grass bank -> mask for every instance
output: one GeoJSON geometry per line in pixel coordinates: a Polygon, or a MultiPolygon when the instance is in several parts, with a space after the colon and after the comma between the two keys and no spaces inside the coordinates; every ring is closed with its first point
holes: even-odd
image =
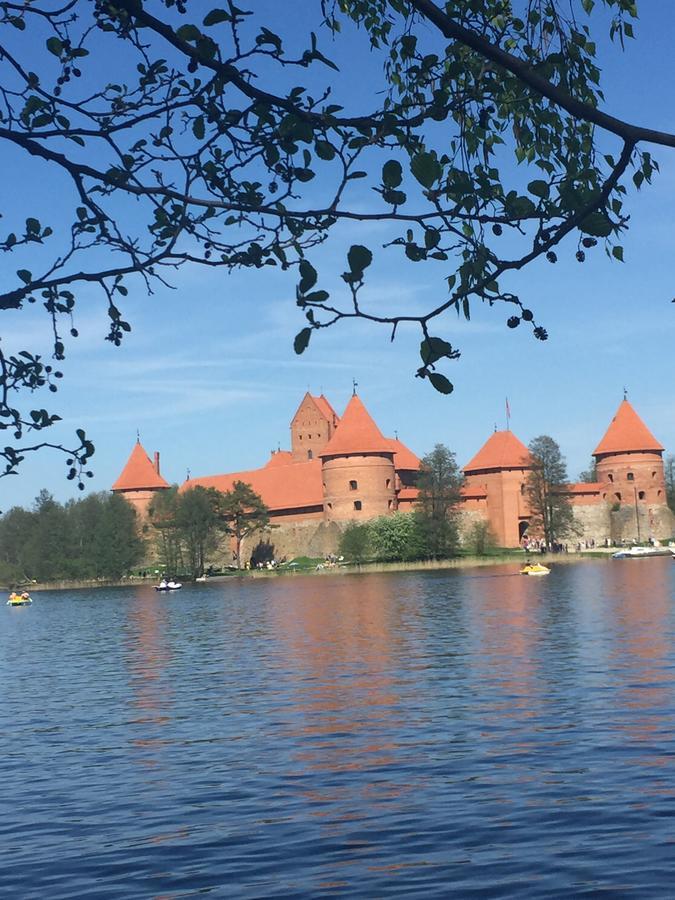
{"type": "MultiPolygon", "coordinates": [[[[404,562],[390,562],[342,563],[332,567],[316,568],[316,564],[291,568],[287,566],[279,567],[272,570],[242,570],[209,578],[208,583],[228,580],[234,578],[259,579],[285,577],[345,575],[355,574],[438,571],[452,569],[464,569],[502,565],[522,566],[526,560],[525,553],[513,550],[487,556],[463,556],[447,560],[404,562]]],[[[128,577],[120,580],[55,581],[22,586],[22,589],[34,592],[42,591],[73,590],[115,587],[152,586],[155,582],[155,578],[128,577]]],[[[583,552],[562,554],[537,554],[530,557],[531,561],[555,565],[610,559],[610,554],[604,553],[583,552]]],[[[0,586],[0,590],[10,591],[10,586],[0,586]]]]}

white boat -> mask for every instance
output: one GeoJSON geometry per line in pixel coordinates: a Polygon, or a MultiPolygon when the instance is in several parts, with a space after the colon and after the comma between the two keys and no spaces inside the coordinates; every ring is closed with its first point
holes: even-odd
{"type": "Polygon", "coordinates": [[[638,546],[622,549],[612,554],[612,559],[637,558],[643,558],[661,556],[659,557],[674,555],[672,549],[668,547],[651,547],[638,546]]]}
{"type": "Polygon", "coordinates": [[[172,580],[168,581],[163,581],[159,583],[161,584],[155,586],[155,591],[166,592],[181,589],[183,585],[180,583],[179,583],[172,580]]]}

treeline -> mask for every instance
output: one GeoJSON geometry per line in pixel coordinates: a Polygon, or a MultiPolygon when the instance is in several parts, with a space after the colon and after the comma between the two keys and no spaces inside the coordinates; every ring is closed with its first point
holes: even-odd
{"type": "Polygon", "coordinates": [[[137,532],[135,511],[121,496],[104,492],[92,494],[83,499],[62,504],[56,501],[48,491],[42,490],[29,510],[19,507],[12,508],[0,518],[0,582],[11,585],[35,579],[40,582],[66,579],[119,578],[142,560],[145,547],[137,532]]]}
{"type": "Polygon", "coordinates": [[[383,516],[365,523],[351,523],[345,528],[340,545],[340,553],[349,562],[360,563],[368,561],[387,562],[412,562],[422,560],[448,559],[458,555],[460,550],[479,556],[486,555],[495,548],[495,541],[486,521],[478,521],[471,526],[460,542],[456,516],[451,513],[444,522],[440,532],[421,511],[383,516]]]}

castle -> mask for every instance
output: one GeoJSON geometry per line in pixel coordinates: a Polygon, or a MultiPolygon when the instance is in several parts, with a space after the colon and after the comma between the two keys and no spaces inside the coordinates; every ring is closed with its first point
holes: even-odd
{"type": "MultiPolygon", "coordinates": [[[[265,465],[258,469],[189,479],[180,487],[181,492],[198,485],[227,492],[237,480],[249,484],[269,508],[277,552],[318,554],[335,551],[343,525],[414,508],[420,459],[398,439],[384,436],[355,391],[340,418],[327,399],[306,393],[291,422],[291,449],[274,451],[265,465]]],[[[662,447],[625,397],[595,451],[597,482],[567,485],[579,539],[588,542],[663,539],[672,537],[674,521],[667,504],[662,447]]],[[[510,430],[494,432],[463,469],[465,479],[461,494],[461,527],[465,532],[475,521],[486,522],[498,546],[520,546],[530,526],[526,481],[532,464],[527,447],[510,430]]],[[[143,518],[154,493],[170,487],[159,471],[159,453],[152,462],[138,440],[112,490],[125,496],[143,518]]]]}

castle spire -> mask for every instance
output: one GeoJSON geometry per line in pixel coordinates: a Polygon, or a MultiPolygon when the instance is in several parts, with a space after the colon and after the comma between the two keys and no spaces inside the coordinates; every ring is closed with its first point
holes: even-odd
{"type": "Polygon", "coordinates": [[[607,454],[647,451],[663,452],[664,449],[647,427],[628,400],[624,397],[603,438],[593,452],[595,456],[607,454]]]}

